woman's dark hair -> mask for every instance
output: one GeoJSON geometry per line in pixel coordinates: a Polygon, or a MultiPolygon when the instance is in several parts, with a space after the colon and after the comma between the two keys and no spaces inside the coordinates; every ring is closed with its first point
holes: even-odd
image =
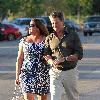
{"type": "Polygon", "coordinates": [[[40,32],[40,34],[45,36],[49,35],[48,29],[46,27],[39,19],[34,18],[30,21],[34,21],[37,28],[39,28],[40,32]]]}

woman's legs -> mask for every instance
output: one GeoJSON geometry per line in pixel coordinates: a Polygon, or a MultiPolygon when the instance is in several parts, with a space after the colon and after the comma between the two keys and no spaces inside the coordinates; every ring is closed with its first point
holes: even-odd
{"type": "Polygon", "coordinates": [[[47,95],[37,95],[38,99],[39,100],[47,100],[47,95]]]}
{"type": "Polygon", "coordinates": [[[27,100],[34,100],[34,96],[33,93],[24,93],[23,96],[24,94],[24,99],[27,100]]]}
{"type": "MultiPolygon", "coordinates": [[[[23,96],[24,94],[24,99],[27,100],[34,100],[34,96],[33,93],[24,93],[23,96]]],[[[37,95],[38,100],[47,100],[47,95],[37,95]]]]}

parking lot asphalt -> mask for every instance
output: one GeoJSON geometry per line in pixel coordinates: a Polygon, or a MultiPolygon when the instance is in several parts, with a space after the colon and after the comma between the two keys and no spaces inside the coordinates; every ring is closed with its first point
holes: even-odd
{"type": "MultiPolygon", "coordinates": [[[[78,87],[80,95],[80,100],[100,100],[100,70],[99,65],[100,67],[100,62],[99,57],[100,59],[100,52],[99,54],[100,48],[100,36],[98,35],[94,35],[96,36],[89,37],[85,37],[81,36],[81,39],[85,50],[84,51],[84,56],[83,60],[79,63],[79,70],[81,71],[80,76],[78,83],[78,87]]],[[[20,41],[12,42],[8,42],[4,41],[6,42],[0,42],[0,100],[11,100],[13,95],[14,89],[15,72],[15,65],[17,54],[18,47],[16,47],[16,43],[18,46],[18,42],[20,41]],[[8,72],[10,73],[7,73],[8,72]]],[[[50,98],[48,99],[50,100],[50,98]]]]}
{"type": "MultiPolygon", "coordinates": [[[[78,87],[80,95],[80,100],[100,100],[100,80],[95,79],[91,80],[86,79],[82,80],[84,79],[79,79],[78,83],[78,87]]],[[[0,100],[11,100],[13,95],[14,89],[14,83],[15,77],[15,73],[1,73],[0,76],[0,100]]],[[[50,100],[50,96],[49,99],[50,100]]]]}

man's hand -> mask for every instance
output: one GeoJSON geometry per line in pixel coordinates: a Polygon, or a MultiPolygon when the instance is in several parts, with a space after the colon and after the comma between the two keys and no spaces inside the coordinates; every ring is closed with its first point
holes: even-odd
{"type": "Polygon", "coordinates": [[[65,61],[65,57],[61,57],[61,58],[54,60],[53,64],[54,62],[54,66],[55,65],[61,64],[60,63],[65,61]]]}
{"type": "Polygon", "coordinates": [[[72,55],[71,55],[67,57],[66,58],[67,61],[77,61],[78,59],[78,55],[76,54],[72,55]]]}
{"type": "Polygon", "coordinates": [[[61,57],[61,58],[54,60],[50,59],[48,60],[48,64],[49,64],[54,67],[62,62],[63,62],[65,61],[65,57],[61,57]]]}
{"type": "Polygon", "coordinates": [[[65,60],[65,57],[61,57],[58,59],[53,60],[50,55],[46,55],[48,56],[44,56],[45,59],[48,63],[49,64],[54,67],[62,62],[66,61],[65,60]]]}

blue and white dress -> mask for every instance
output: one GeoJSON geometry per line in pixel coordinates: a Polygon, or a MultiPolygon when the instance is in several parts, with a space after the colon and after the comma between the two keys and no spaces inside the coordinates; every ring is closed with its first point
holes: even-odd
{"type": "Polygon", "coordinates": [[[22,92],[25,93],[32,93],[40,95],[44,95],[48,93],[49,93],[50,82],[48,81],[50,81],[49,78],[49,66],[48,66],[44,63],[43,62],[43,58],[42,60],[44,49],[44,41],[43,41],[39,43],[30,43],[25,41],[25,39],[21,39],[21,42],[18,44],[23,46],[24,58],[21,70],[20,79],[21,82],[20,83],[22,88],[22,92]]]}

